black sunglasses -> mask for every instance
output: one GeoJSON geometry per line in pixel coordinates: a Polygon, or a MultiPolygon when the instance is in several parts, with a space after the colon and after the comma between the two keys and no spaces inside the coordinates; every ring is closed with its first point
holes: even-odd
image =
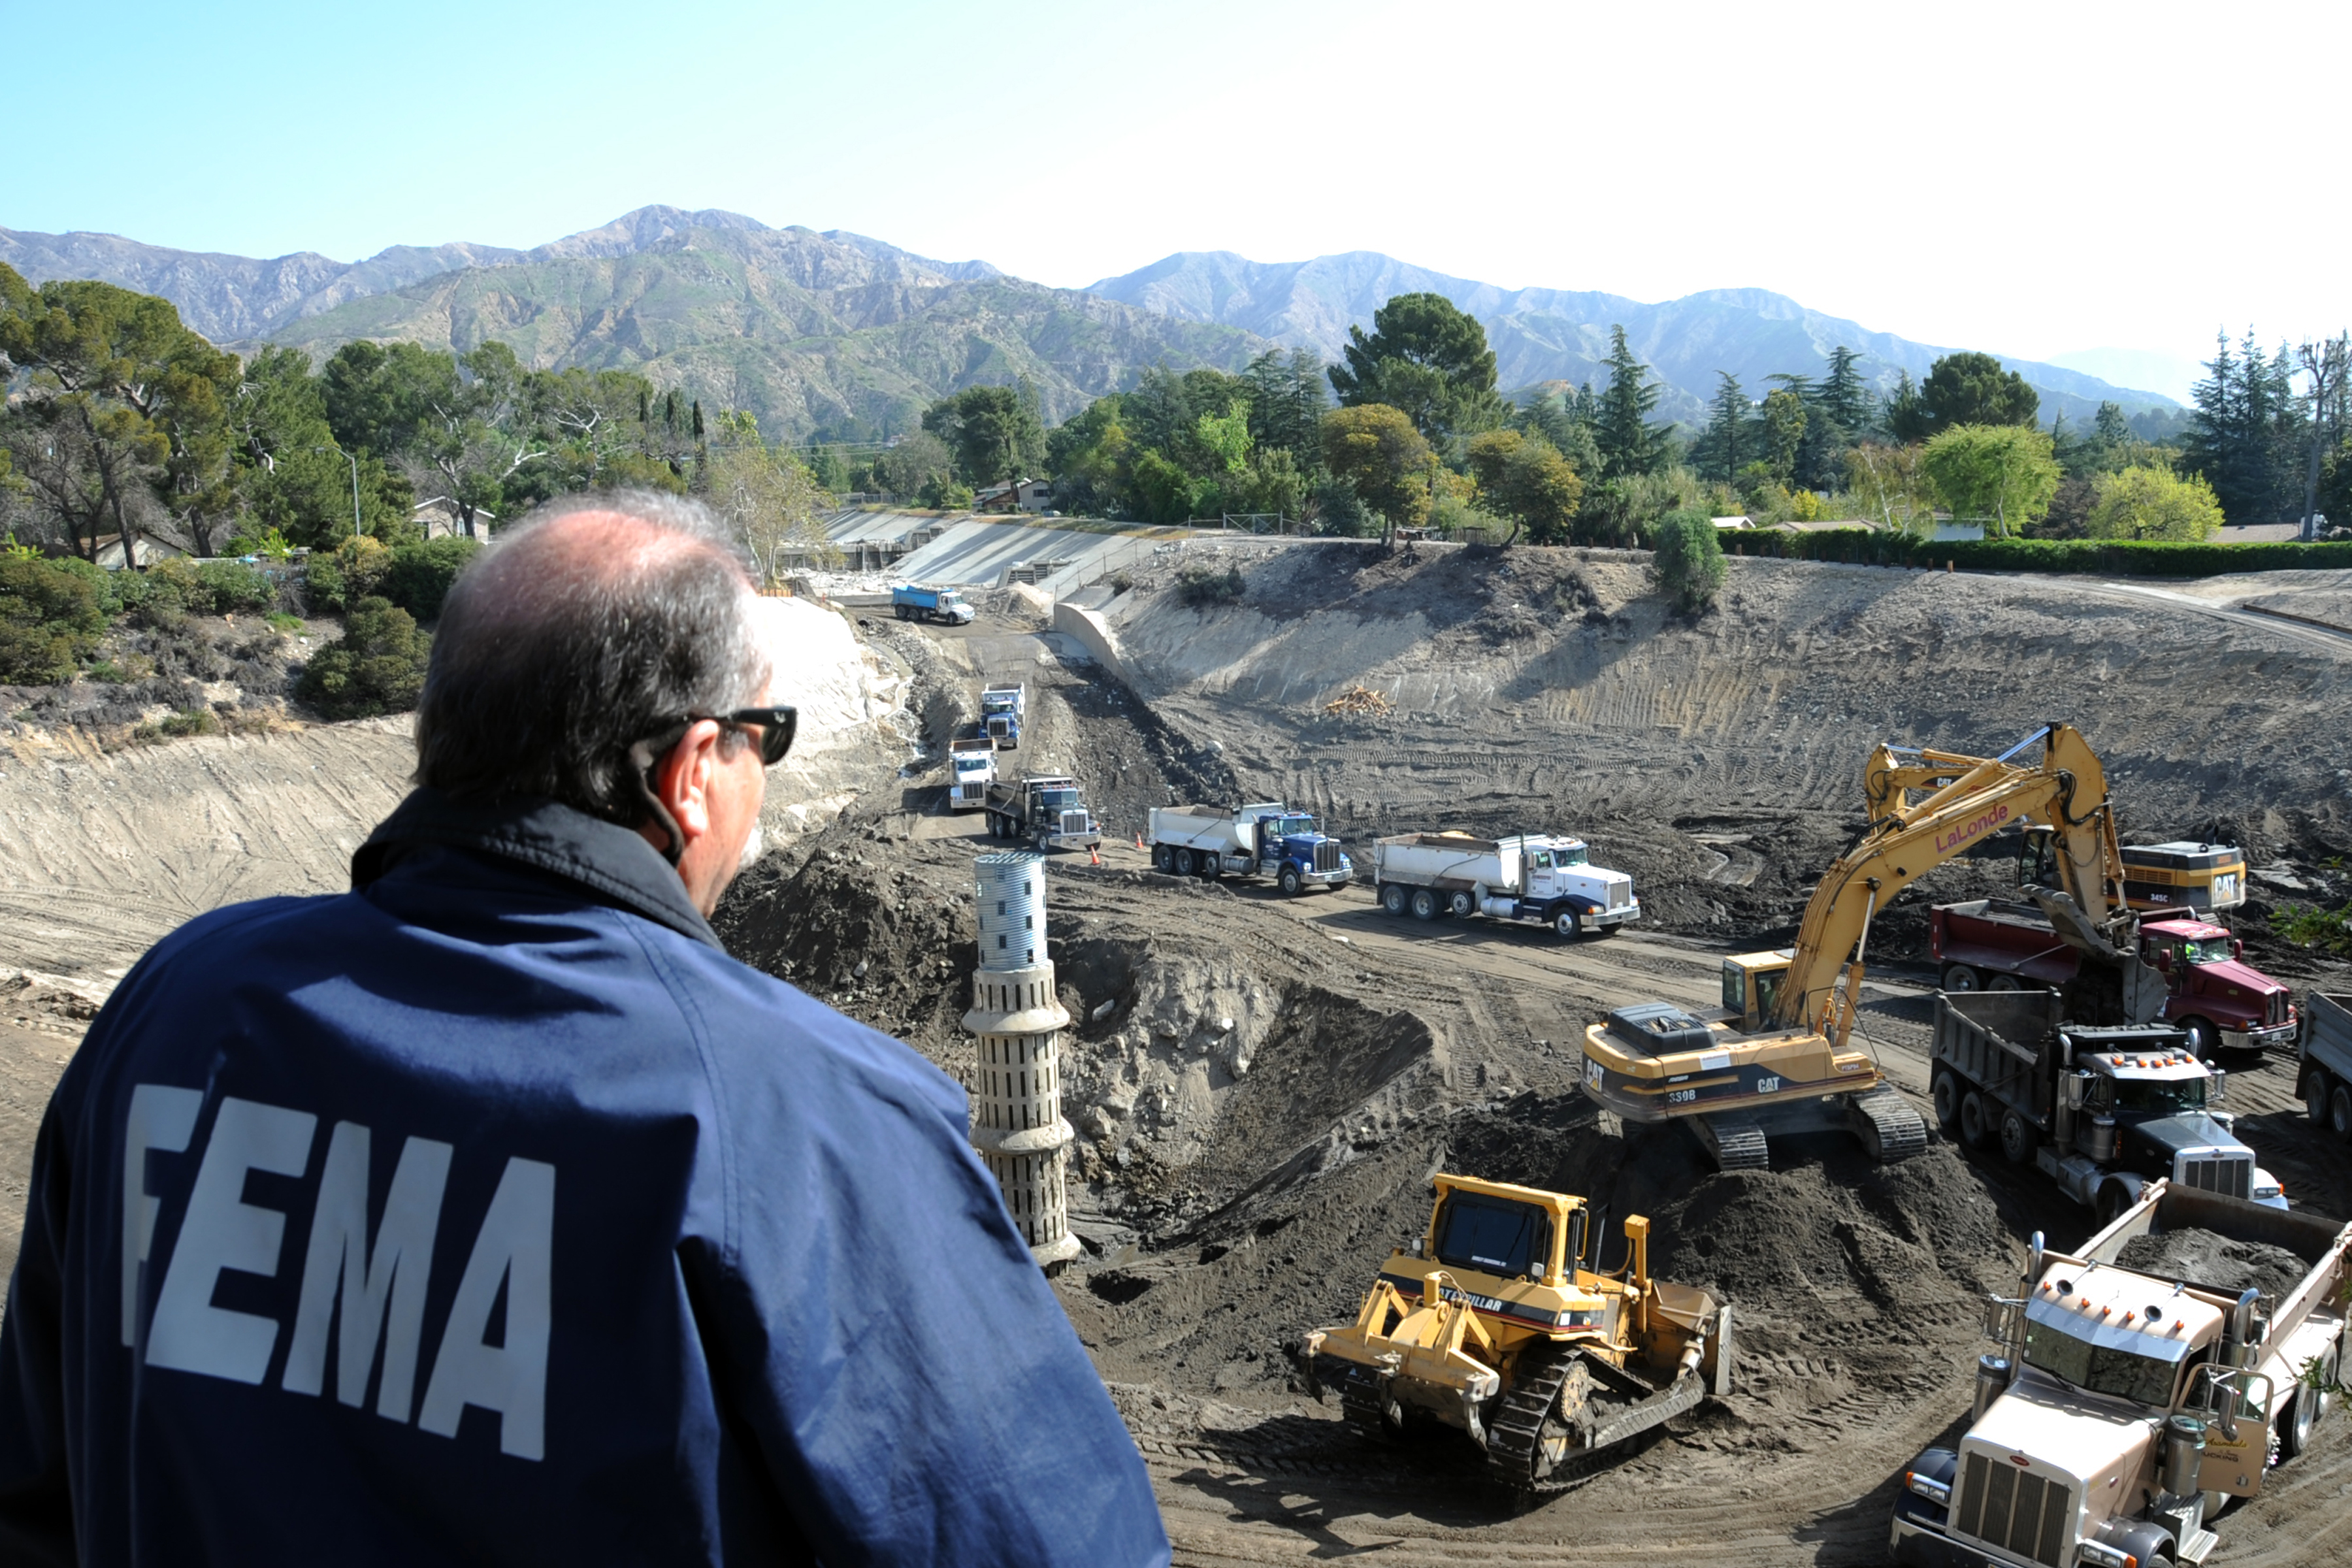
{"type": "Polygon", "coordinates": [[[772,767],[784,759],[796,735],[797,708],[786,705],[740,709],[722,715],[709,716],[722,725],[738,730],[757,729],[760,732],[759,749],[763,767],[772,767]]]}

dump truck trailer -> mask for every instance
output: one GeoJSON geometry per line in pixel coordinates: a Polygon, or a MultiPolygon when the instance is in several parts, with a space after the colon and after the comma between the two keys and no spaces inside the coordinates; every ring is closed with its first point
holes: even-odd
{"type": "MultiPolygon", "coordinates": [[[[2298,1024],[2289,988],[2243,962],[2243,943],[2226,930],[2181,912],[2141,921],[2137,938],[2141,959],[2162,973],[2168,988],[2160,1016],[2187,1032],[2191,1051],[2209,1060],[2218,1048],[2250,1049],[2293,1046],[2298,1024]]],[[[2084,950],[2062,937],[2047,916],[2034,905],[1989,899],[1935,906],[1930,912],[1930,947],[1947,993],[2043,987],[2064,993],[2083,973],[2084,950]]]]}
{"type": "Polygon", "coordinates": [[[2071,1255],[2046,1250],[2039,1232],[2030,1241],[2018,1299],[1991,1298],[1985,1330],[2000,1349],[1979,1358],[1971,1421],[1955,1447],[1928,1447],[1903,1471],[1890,1525],[1889,1555],[1913,1568],[2140,1568],[2204,1562],[2220,1542],[2213,1524],[2230,1500],[2259,1495],[2273,1460],[2289,1464],[2307,1449],[2341,1373],[2352,1226],[2159,1181],[2071,1255]],[[2280,1294],[2227,1289],[2124,1262],[2137,1240],[2191,1228],[2286,1250],[2309,1268],[2280,1294]]]}
{"type": "Polygon", "coordinates": [[[2236,1135],[2231,1114],[2219,1110],[2225,1078],[2190,1053],[2183,1031],[2161,1026],[2084,1026],[2062,1022],[2063,1001],[2054,992],[1939,994],[1936,1005],[1929,1086],[1938,1121],[1970,1150],[1999,1148],[2012,1163],[2032,1164],[2074,1199],[2109,1217],[2130,1205],[2153,1181],[2168,1179],[2183,1189],[2212,1191],[2283,1210],[2287,1206],[2282,1185],[2236,1135]]]}
{"type": "Polygon", "coordinates": [[[2352,1142],[2352,994],[2313,993],[2306,995],[2298,1059],[2298,1093],[2311,1122],[2342,1142],[2352,1142]]]}
{"type": "Polygon", "coordinates": [[[1374,841],[1372,858],[1376,899],[1389,913],[1427,921],[1475,916],[1549,926],[1563,937],[1612,934],[1639,918],[1640,907],[1629,875],[1590,864],[1585,842],[1570,837],[1527,834],[1490,840],[1450,832],[1396,836],[1374,841]]]}

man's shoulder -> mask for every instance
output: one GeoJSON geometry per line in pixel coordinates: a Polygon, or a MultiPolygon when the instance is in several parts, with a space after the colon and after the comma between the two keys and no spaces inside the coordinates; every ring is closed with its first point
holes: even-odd
{"type": "Polygon", "coordinates": [[[921,1104],[926,1110],[960,1118],[966,1114],[963,1090],[914,1047],[819,1002],[791,984],[650,921],[632,921],[681,984],[677,999],[712,1054],[712,1068],[725,1079],[752,1079],[793,1083],[814,1091],[859,1093],[921,1104]]]}

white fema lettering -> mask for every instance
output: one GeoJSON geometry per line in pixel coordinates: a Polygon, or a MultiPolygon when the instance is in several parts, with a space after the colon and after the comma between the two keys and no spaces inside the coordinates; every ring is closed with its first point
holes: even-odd
{"type": "MultiPolygon", "coordinates": [[[[331,1137],[308,1244],[293,1337],[279,1385],[287,1392],[316,1396],[323,1391],[330,1330],[336,1331],[336,1397],[345,1405],[361,1406],[380,1344],[383,1354],[377,1413],[403,1424],[411,1419],[431,1260],[454,1150],[448,1143],[415,1137],[405,1140],[372,1247],[367,1225],[372,1138],[368,1127],[340,1121],[331,1137]]],[[[286,1215],[243,1200],[249,1172],[303,1176],[316,1133],[315,1115],[227,1096],[215,1115],[147,1331],[147,1364],[258,1384],[264,1380],[281,1324],[272,1317],[213,1305],[222,1271],[278,1277],[286,1215]]],[[[454,1438],[467,1405],[499,1415],[501,1452],[534,1461],[543,1458],[546,1366],[551,1330],[551,1250],[555,1169],[546,1163],[509,1157],[476,1239],[440,1341],[417,1426],[454,1438]],[[501,1344],[485,1343],[502,1284],[507,1306],[501,1344]]],[[[122,1268],[123,1343],[137,1343],[141,1271],[152,1246],[160,1202],[146,1187],[150,1152],[186,1153],[203,1103],[202,1091],[142,1083],[133,1087],[125,1129],[122,1268]]]]}

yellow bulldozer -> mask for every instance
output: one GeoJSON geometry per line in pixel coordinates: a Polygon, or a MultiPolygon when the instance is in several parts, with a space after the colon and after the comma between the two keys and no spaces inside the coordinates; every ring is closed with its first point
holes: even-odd
{"type": "Polygon", "coordinates": [[[2025,826],[2034,861],[2021,877],[2061,938],[2099,963],[2086,966],[2120,992],[2107,1010],[2138,1020],[2161,1003],[2163,977],[2137,960],[2135,919],[2123,900],[2123,869],[2103,766],[2080,732],[2055,722],[2042,727],[1996,759],[1882,745],[1864,770],[1868,823],[1853,845],[1830,868],[1808,902],[1793,948],[1727,957],[1722,964],[1722,1007],[1696,1016],[1664,1002],[1622,1008],[1586,1030],[1583,1085],[1588,1097],[1631,1122],[1686,1121],[1725,1170],[1765,1168],[1770,1134],[1848,1129],[1880,1160],[1906,1159],[1925,1147],[1926,1125],[1850,1037],[1862,1001],[1863,953],[1874,916],[1915,879],[2007,827],[2025,826]],[[2020,759],[2038,745],[2039,762],[2020,759]]]}
{"type": "Polygon", "coordinates": [[[1564,1485],[1585,1469],[1584,1459],[1729,1389],[1733,1353],[1730,1308],[1704,1290],[1652,1280],[1648,1269],[1646,1217],[1624,1220],[1625,1257],[1614,1272],[1602,1269],[1599,1230],[1582,1198],[1442,1173],[1426,1233],[1388,1258],[1352,1324],[1312,1332],[1305,1343],[1312,1389],[1338,1393],[1347,1418],[1372,1435],[1395,1437],[1419,1426],[1442,1426],[1464,1432],[1484,1450],[1490,1475],[1517,1491],[1544,1491],[1564,1485]]]}

